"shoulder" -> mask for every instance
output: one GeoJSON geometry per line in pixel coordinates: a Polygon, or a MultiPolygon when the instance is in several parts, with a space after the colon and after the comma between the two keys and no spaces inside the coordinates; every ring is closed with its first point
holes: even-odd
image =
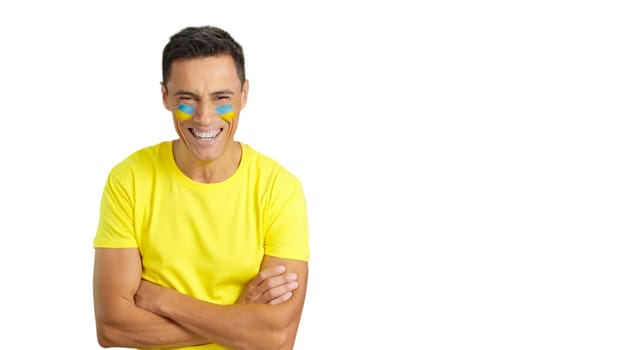
{"type": "Polygon", "coordinates": [[[110,171],[110,175],[116,177],[125,177],[132,174],[140,174],[140,173],[152,171],[159,162],[158,159],[162,157],[167,150],[166,146],[170,147],[170,141],[166,141],[160,143],[144,147],[135,151],[113,166],[110,171]]]}

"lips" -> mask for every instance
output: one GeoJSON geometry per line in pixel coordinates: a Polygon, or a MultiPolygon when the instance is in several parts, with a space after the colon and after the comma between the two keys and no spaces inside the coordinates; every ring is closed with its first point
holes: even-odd
{"type": "Polygon", "coordinates": [[[194,128],[189,128],[190,133],[196,138],[200,140],[209,141],[211,141],[215,139],[219,136],[222,131],[222,128],[218,129],[203,130],[199,130],[194,128]]]}

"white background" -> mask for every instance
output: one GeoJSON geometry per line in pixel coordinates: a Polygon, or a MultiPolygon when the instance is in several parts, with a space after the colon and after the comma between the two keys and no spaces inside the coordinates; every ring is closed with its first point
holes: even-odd
{"type": "Polygon", "coordinates": [[[308,199],[312,255],[308,296],[295,348],[299,349],[620,349],[622,320],[621,242],[622,178],[621,102],[622,84],[622,13],[613,1],[458,1],[321,3],[204,1],[190,2],[106,2],[13,1],[0,4],[0,95],[2,106],[0,194],[2,243],[0,256],[2,343],[19,348],[97,349],[91,291],[93,253],[92,240],[97,226],[100,194],[109,168],[136,149],[175,137],[170,116],[160,104],[161,52],[170,35],[186,26],[210,24],[224,27],[244,46],[251,89],[247,108],[243,111],[237,138],[278,160],[302,179],[308,199]]]}

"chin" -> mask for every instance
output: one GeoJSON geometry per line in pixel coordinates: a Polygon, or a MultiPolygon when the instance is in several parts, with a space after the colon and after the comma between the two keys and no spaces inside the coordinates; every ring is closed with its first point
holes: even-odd
{"type": "Polygon", "coordinates": [[[206,162],[210,162],[216,160],[221,156],[223,152],[222,147],[218,146],[208,149],[192,149],[191,152],[194,158],[199,161],[206,162]]]}

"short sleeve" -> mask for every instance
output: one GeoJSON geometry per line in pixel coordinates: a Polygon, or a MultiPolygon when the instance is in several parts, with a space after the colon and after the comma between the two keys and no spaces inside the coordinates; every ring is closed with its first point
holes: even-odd
{"type": "Polygon", "coordinates": [[[308,261],[310,257],[308,234],[308,222],[306,202],[302,186],[299,180],[289,173],[284,173],[277,177],[271,192],[269,208],[268,209],[268,225],[265,242],[265,254],[272,256],[289,259],[308,261]]]}
{"type": "Polygon", "coordinates": [[[132,177],[128,174],[124,176],[122,171],[116,166],[109,175],[102,196],[100,206],[100,215],[98,227],[93,243],[95,248],[132,248],[138,246],[134,229],[134,218],[133,211],[134,205],[132,195],[132,177]]]}

